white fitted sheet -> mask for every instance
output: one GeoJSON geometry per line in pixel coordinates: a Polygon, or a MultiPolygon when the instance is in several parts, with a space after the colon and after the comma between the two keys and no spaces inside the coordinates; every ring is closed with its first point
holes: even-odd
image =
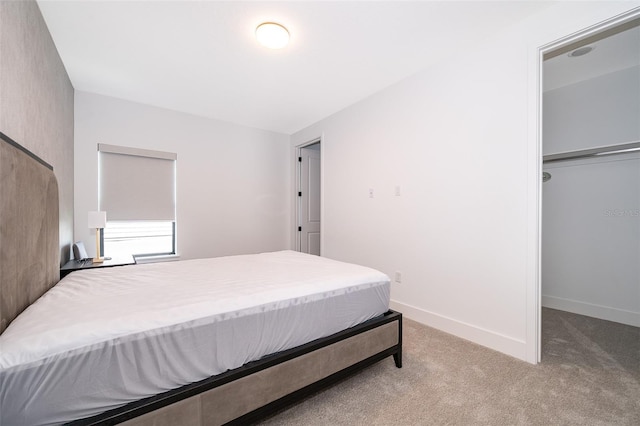
{"type": "Polygon", "coordinates": [[[358,324],[386,312],[389,306],[389,277],[373,269],[291,251],[79,271],[69,275],[16,318],[0,337],[0,425],[36,424],[55,424],[89,416],[215,375],[270,354],[289,349],[358,324]]]}

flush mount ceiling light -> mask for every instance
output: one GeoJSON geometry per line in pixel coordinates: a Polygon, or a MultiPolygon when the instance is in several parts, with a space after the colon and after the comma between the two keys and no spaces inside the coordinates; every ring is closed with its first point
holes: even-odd
{"type": "Polygon", "coordinates": [[[256,29],[255,34],[259,43],[268,48],[275,49],[279,49],[285,47],[289,41],[289,32],[285,27],[277,23],[271,22],[266,22],[261,24],[256,29]]]}
{"type": "Polygon", "coordinates": [[[595,46],[584,46],[574,50],[569,53],[568,54],[569,57],[577,57],[585,55],[589,53],[594,50],[595,46]]]}

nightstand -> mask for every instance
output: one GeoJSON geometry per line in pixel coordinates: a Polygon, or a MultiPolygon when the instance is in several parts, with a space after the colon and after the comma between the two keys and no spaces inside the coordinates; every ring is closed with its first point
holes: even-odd
{"type": "Polygon", "coordinates": [[[125,255],[123,256],[114,256],[109,260],[105,260],[100,263],[93,263],[90,259],[85,261],[78,261],[74,259],[67,262],[60,269],[60,277],[61,279],[73,271],[97,268],[104,268],[137,264],[135,258],[131,255],[125,255]]]}

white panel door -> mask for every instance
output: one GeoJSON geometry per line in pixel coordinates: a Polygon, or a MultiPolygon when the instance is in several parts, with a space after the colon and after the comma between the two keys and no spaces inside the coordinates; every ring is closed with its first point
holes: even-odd
{"type": "Polygon", "coordinates": [[[311,147],[306,147],[301,149],[300,175],[301,180],[300,185],[299,200],[300,212],[299,216],[300,220],[299,228],[300,244],[300,251],[311,254],[320,255],[320,224],[321,200],[320,196],[321,164],[319,144],[316,144],[311,147]]]}

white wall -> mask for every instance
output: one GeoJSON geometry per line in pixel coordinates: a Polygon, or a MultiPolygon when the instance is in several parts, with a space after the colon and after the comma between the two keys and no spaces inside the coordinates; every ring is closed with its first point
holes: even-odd
{"type": "Polygon", "coordinates": [[[394,271],[402,271],[402,284],[392,285],[392,306],[411,318],[534,363],[537,359],[538,259],[538,223],[540,164],[538,145],[538,48],[640,4],[636,3],[563,3],[514,26],[478,48],[459,52],[450,60],[426,70],[293,135],[292,146],[323,136],[323,255],[375,267],[393,277],[394,271]],[[395,185],[401,186],[401,197],[394,196],[395,185]],[[374,198],[368,198],[368,188],[374,188],[374,198]]]}
{"type": "Polygon", "coordinates": [[[544,184],[543,198],[542,269],[542,302],[545,306],[640,327],[640,153],[604,157],[546,164],[544,170],[550,172],[553,178],[544,184]]]}
{"type": "MultiPolygon", "coordinates": [[[[543,185],[542,280],[542,302],[545,306],[632,325],[640,326],[640,154],[622,154],[604,157],[548,163],[543,169],[552,174],[552,179],[543,185]]],[[[640,65],[545,92],[544,97],[544,152],[549,153],[577,150],[640,140],[640,65]]]]}
{"type": "Polygon", "coordinates": [[[177,153],[177,249],[182,259],[198,258],[278,250],[290,248],[290,161],[289,136],[241,126],[84,92],[76,91],[75,104],[75,239],[84,241],[90,256],[95,252],[95,235],[87,226],[87,212],[98,208],[98,184],[97,143],[103,143],[177,153]]]}
{"type": "Polygon", "coordinates": [[[544,92],[544,120],[543,133],[544,141],[543,148],[544,155],[590,148],[606,145],[613,145],[640,140],[640,63],[639,65],[548,91],[544,92]]]}

